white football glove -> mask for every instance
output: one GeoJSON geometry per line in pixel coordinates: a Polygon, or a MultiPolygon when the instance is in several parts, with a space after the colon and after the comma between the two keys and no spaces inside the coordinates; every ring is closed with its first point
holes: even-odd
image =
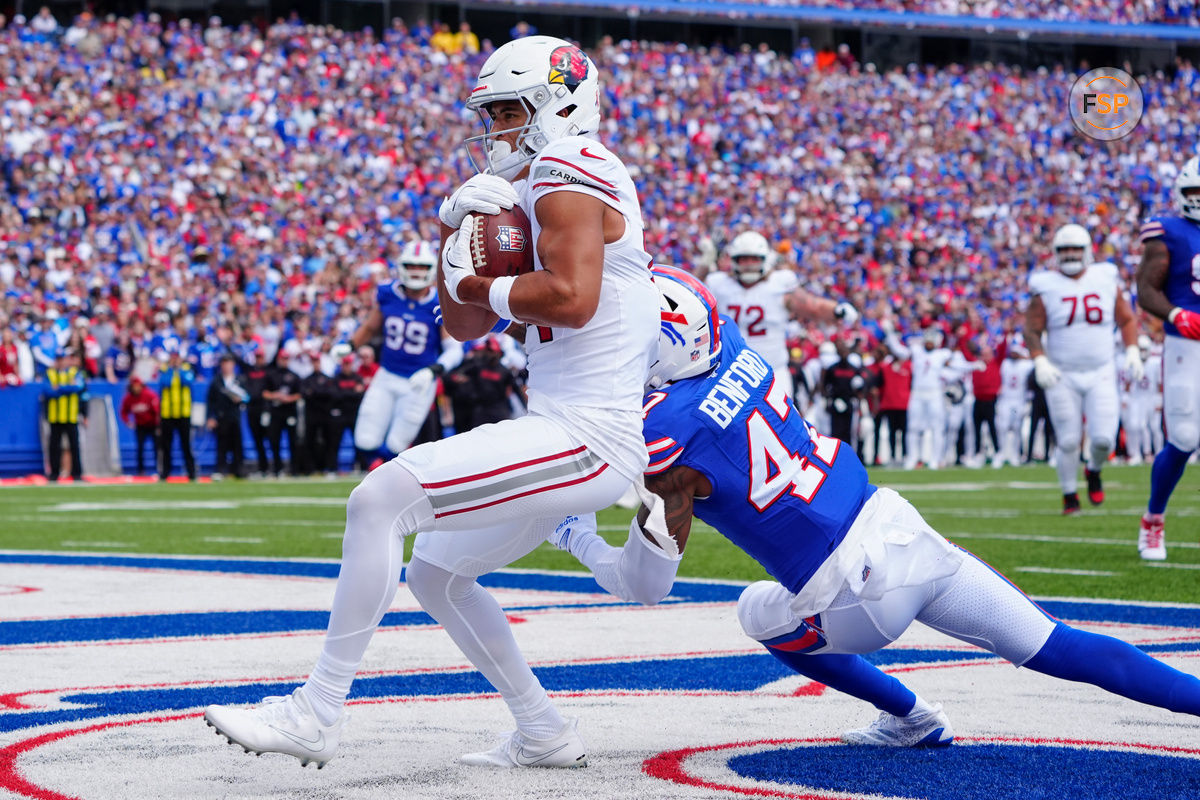
{"type": "Polygon", "coordinates": [[[488,215],[498,214],[502,210],[508,210],[518,203],[519,197],[511,183],[495,175],[477,174],[466,181],[450,196],[444,200],[439,210],[439,219],[450,228],[457,229],[461,227],[464,217],[472,213],[480,213],[488,215]]]}
{"type": "Polygon", "coordinates": [[[1141,359],[1139,349],[1137,345],[1128,345],[1125,350],[1125,367],[1129,374],[1132,381],[1135,382],[1140,381],[1144,375],[1144,365],[1141,359]]]}
{"type": "Polygon", "coordinates": [[[1057,384],[1061,377],[1061,370],[1054,365],[1044,353],[1037,356],[1034,360],[1034,367],[1035,379],[1039,385],[1044,389],[1050,388],[1057,384]]]}
{"type": "Polygon", "coordinates": [[[409,378],[408,384],[411,395],[420,395],[426,392],[433,383],[435,379],[434,371],[430,367],[425,367],[415,372],[409,378]]]}
{"type": "Polygon", "coordinates": [[[859,320],[860,315],[857,309],[849,302],[844,301],[836,303],[833,314],[835,318],[841,321],[844,326],[852,326],[859,320]]]}
{"type": "Polygon", "coordinates": [[[884,317],[878,321],[879,328],[884,332],[885,336],[893,334],[895,331],[894,323],[890,317],[884,317]]]}
{"type": "Polygon", "coordinates": [[[474,226],[475,218],[469,214],[461,218],[461,226],[447,238],[441,261],[441,269],[447,292],[456,303],[462,303],[456,289],[463,278],[476,274],[470,250],[470,242],[474,226]]]}

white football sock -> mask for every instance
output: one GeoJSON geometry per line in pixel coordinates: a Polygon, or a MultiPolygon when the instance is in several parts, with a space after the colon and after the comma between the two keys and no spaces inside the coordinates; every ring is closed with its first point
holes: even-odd
{"type": "Polygon", "coordinates": [[[406,574],[407,586],[428,614],[439,622],[464,654],[497,690],[508,706],[522,732],[539,739],[548,739],[560,732],[566,723],[529,667],[518,647],[503,611],[495,599],[478,584],[474,578],[456,575],[426,562],[415,555],[406,574]]]}

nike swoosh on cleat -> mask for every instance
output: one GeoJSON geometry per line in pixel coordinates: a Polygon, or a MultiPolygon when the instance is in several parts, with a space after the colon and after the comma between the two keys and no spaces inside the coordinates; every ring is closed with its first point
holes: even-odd
{"type": "Polygon", "coordinates": [[[319,731],[317,737],[312,740],[308,740],[275,726],[271,725],[271,729],[307,749],[313,752],[318,752],[324,748],[325,744],[325,738],[323,732],[319,731]]]}
{"type": "Polygon", "coordinates": [[[515,756],[516,763],[521,766],[532,766],[554,755],[568,746],[569,742],[561,745],[553,749],[540,754],[535,757],[531,757],[527,756],[523,748],[519,748],[515,756]]]}

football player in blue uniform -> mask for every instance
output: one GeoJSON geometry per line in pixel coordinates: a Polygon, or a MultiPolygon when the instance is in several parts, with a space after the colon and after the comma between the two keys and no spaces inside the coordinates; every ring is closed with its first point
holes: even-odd
{"type": "Polygon", "coordinates": [[[367,320],[352,336],[351,343],[356,350],[382,332],[381,368],[372,379],[363,398],[354,432],[355,447],[366,453],[373,453],[383,447],[393,455],[402,452],[412,443],[428,414],[435,398],[437,376],[459,365],[464,357],[462,345],[442,332],[435,282],[439,251],[427,241],[409,241],[402,250],[399,259],[399,279],[377,287],[377,305],[367,320]]]}
{"type": "Polygon", "coordinates": [[[914,620],[1041,673],[1088,683],[1148,704],[1200,716],[1200,679],[1176,670],[1117,639],[1077,630],[1048,616],[1025,595],[980,560],[941,537],[896,491],[872,485],[852,448],[819,433],[800,416],[764,358],[746,346],[734,323],[719,324],[712,295],[688,273],[656,266],[656,282],[664,298],[658,360],[651,369],[643,430],[650,456],[644,487],[662,499],[665,515],[658,519],[644,508],[633,521],[626,546],[615,549],[594,533],[594,517],[571,518],[549,540],[581,559],[605,589],[628,600],[653,604],[667,595],[695,514],[752,556],[777,580],[752,583],[738,599],[738,616],[745,632],[797,673],[874,704],[882,712],[873,725],[841,735],[848,743],[892,746],[947,745],[954,737],[946,714],[861,657],[894,642],[914,620]]]}
{"type": "Polygon", "coordinates": [[[1190,455],[1200,444],[1200,157],[1193,157],[1183,166],[1172,189],[1180,216],[1155,216],[1142,227],[1143,256],[1137,272],[1138,305],[1163,321],[1165,336],[1163,358],[1163,413],[1167,444],[1154,459],[1148,508],[1141,521],[1138,542],[1139,555],[1145,560],[1166,560],[1164,516],[1170,496],[1181,478],[1190,455]]]}

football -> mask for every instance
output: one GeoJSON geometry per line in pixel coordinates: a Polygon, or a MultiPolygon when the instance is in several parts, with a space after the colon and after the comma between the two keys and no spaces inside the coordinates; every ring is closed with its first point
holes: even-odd
{"type": "Polygon", "coordinates": [[[533,267],[533,246],[530,222],[524,211],[517,205],[510,210],[493,215],[476,214],[471,243],[471,255],[477,275],[489,277],[515,276],[531,271],[533,267]]]}

